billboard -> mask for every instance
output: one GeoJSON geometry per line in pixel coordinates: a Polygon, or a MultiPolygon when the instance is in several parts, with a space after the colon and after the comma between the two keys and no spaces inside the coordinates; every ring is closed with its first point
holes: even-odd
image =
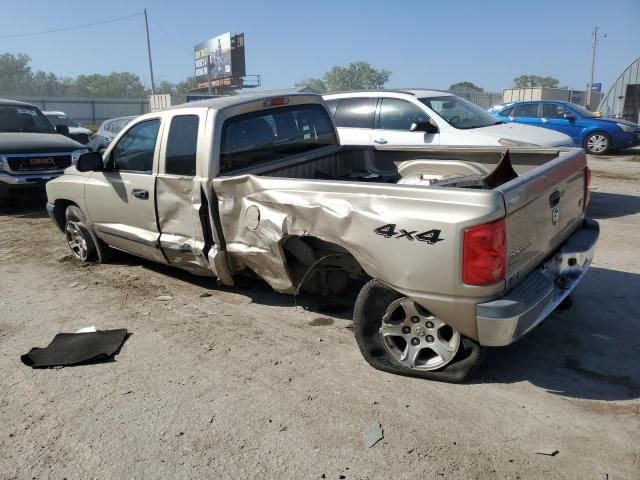
{"type": "Polygon", "coordinates": [[[233,76],[231,56],[231,38],[230,31],[221,35],[217,36],[195,46],[194,49],[195,74],[198,83],[209,81],[209,72],[211,80],[215,80],[233,76]]]}

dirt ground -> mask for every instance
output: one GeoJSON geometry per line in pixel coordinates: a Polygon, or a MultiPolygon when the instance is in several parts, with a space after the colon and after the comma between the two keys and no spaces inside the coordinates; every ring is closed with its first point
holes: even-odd
{"type": "Polygon", "coordinates": [[[349,325],[351,312],[327,313],[317,297],[294,298],[272,293],[264,283],[246,281],[237,290],[219,289],[214,282],[122,254],[112,264],[83,266],[72,259],[60,234],[39,204],[1,209],[0,213],[0,479],[32,479],[255,478],[304,479],[450,478],[459,479],[639,479],[640,471],[640,156],[589,159],[594,173],[590,215],[600,221],[601,237],[594,266],[576,292],[573,310],[554,314],[527,338],[507,348],[489,350],[480,370],[469,384],[451,385],[395,376],[371,369],[360,356],[349,325]],[[99,329],[126,328],[132,333],[114,362],[61,369],[32,370],[21,363],[20,356],[36,346],[45,347],[58,332],[72,332],[92,324],[99,329]],[[363,446],[363,433],[372,422],[381,423],[385,438],[371,449],[363,446]],[[172,301],[155,301],[158,295],[171,295],[172,301]],[[558,450],[554,456],[536,453],[558,450]]]}

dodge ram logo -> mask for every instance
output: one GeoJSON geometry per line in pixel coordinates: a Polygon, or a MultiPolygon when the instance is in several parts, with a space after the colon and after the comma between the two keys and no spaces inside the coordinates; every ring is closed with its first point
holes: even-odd
{"type": "Polygon", "coordinates": [[[559,218],[559,209],[558,207],[554,207],[552,210],[552,223],[553,225],[557,225],[559,218]]]}

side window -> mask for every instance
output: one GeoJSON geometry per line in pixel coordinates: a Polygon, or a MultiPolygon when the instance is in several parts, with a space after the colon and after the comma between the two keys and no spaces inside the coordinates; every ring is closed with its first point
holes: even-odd
{"type": "Polygon", "coordinates": [[[349,98],[347,99],[342,99],[336,109],[335,120],[338,127],[361,128],[365,128],[372,129],[376,105],[377,103],[377,98],[349,98]]]}
{"type": "Polygon", "coordinates": [[[520,105],[515,107],[513,114],[514,117],[520,117],[535,118],[539,117],[538,112],[538,104],[526,104],[520,105]]]}
{"type": "Polygon", "coordinates": [[[567,110],[560,106],[553,104],[543,104],[543,118],[554,119],[564,119],[565,114],[569,113],[567,110]]]}
{"type": "Polygon", "coordinates": [[[327,107],[332,116],[335,116],[337,106],[340,101],[339,99],[334,99],[332,100],[328,100],[326,101],[327,107]]]}
{"type": "Polygon", "coordinates": [[[390,98],[383,98],[377,128],[389,130],[396,130],[409,131],[412,123],[425,123],[429,121],[429,117],[420,109],[408,102],[401,100],[390,98]]]}
{"type": "Polygon", "coordinates": [[[111,127],[112,123],[111,121],[107,121],[109,122],[106,122],[102,125],[101,129],[105,131],[110,132],[111,131],[111,127]]]}
{"type": "Polygon", "coordinates": [[[169,174],[194,176],[196,172],[196,154],[199,119],[198,115],[182,115],[180,116],[175,116],[171,121],[167,142],[165,166],[165,173],[169,174]]]}
{"type": "Polygon", "coordinates": [[[510,107],[506,109],[501,111],[499,114],[499,115],[508,117],[511,116],[514,109],[514,107],[510,107]]]}
{"type": "Polygon", "coordinates": [[[160,119],[153,119],[138,123],[126,132],[120,139],[113,150],[110,159],[114,169],[119,170],[151,173],[153,166],[153,160],[156,142],[160,124],[160,119]]]}

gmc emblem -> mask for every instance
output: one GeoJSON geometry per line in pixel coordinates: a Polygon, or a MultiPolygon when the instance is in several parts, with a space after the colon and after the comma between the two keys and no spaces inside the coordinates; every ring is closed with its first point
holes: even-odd
{"type": "Polygon", "coordinates": [[[54,161],[52,157],[47,157],[43,158],[32,158],[29,160],[29,164],[31,165],[38,166],[47,165],[51,165],[55,162],[54,161]]]}

